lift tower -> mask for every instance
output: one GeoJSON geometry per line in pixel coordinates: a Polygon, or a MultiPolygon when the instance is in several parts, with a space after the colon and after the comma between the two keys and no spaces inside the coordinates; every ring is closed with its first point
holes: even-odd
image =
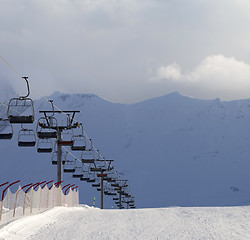
{"type": "Polygon", "coordinates": [[[43,120],[44,118],[45,122],[45,123],[39,121],[38,123],[39,127],[43,129],[48,130],[48,132],[44,132],[42,133],[40,132],[45,139],[47,134],[48,138],[56,138],[57,150],[57,182],[61,182],[62,180],[62,146],[71,146],[75,143],[72,139],[68,140],[64,140],[62,135],[64,130],[70,130],[78,127],[81,125],[77,122],[74,122],[74,118],[76,113],[78,113],[81,111],[54,111],[54,109],[51,111],[38,111],[43,114],[44,114],[43,120]],[[66,118],[66,121],[62,121],[62,123],[58,124],[57,118],[54,117],[55,113],[56,115],[60,114],[64,114],[66,118]],[[52,133],[51,130],[55,130],[52,133]]]}

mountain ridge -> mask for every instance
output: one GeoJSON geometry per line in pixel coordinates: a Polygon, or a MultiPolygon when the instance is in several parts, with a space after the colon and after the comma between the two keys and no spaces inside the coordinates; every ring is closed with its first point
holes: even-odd
{"type": "MultiPolygon", "coordinates": [[[[247,184],[250,180],[249,172],[250,168],[250,130],[248,126],[250,118],[250,99],[229,101],[222,101],[218,99],[210,100],[202,100],[186,97],[176,93],[134,104],[119,104],[111,102],[91,94],[65,94],[57,93],[47,99],[54,98],[54,104],[63,110],[81,110],[76,116],[76,120],[83,123],[84,129],[104,157],[115,160],[114,164],[118,172],[123,174],[124,178],[128,179],[138,207],[196,206],[213,206],[246,205],[250,203],[250,190],[247,184]]],[[[20,129],[16,125],[14,139],[9,142],[1,141],[0,148],[2,155],[1,181],[5,181],[20,178],[27,182],[44,178],[51,179],[56,177],[56,170],[51,164],[50,155],[39,155],[35,149],[22,149],[17,147],[17,134],[20,129]]],[[[76,183],[80,185],[80,202],[92,205],[94,195],[99,202],[99,194],[87,184],[76,181],[70,176],[64,174],[65,182],[76,183]]],[[[36,121],[39,117],[38,110],[50,110],[51,106],[43,99],[35,101],[36,121]]],[[[107,207],[111,207],[113,203],[109,198],[105,199],[107,207]]]]}

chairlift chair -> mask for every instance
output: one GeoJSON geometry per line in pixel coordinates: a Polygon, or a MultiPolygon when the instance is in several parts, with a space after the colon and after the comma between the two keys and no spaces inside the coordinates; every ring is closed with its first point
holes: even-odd
{"type": "Polygon", "coordinates": [[[28,79],[28,77],[24,77],[22,78],[26,81],[27,87],[28,92],[26,96],[21,96],[18,98],[13,98],[9,101],[7,113],[8,118],[10,123],[13,124],[22,124],[33,123],[34,121],[34,114],[35,116],[34,109],[33,99],[29,98],[28,97],[30,93],[28,79]],[[25,111],[25,115],[23,114],[25,111]]]}
{"type": "Polygon", "coordinates": [[[13,128],[12,124],[10,124],[8,119],[5,119],[1,118],[0,121],[0,139],[12,139],[13,135],[13,128]]]}
{"type": "Polygon", "coordinates": [[[21,147],[34,147],[36,143],[36,138],[34,130],[30,129],[26,129],[22,128],[19,132],[18,137],[18,146],[21,147]]]}
{"type": "Polygon", "coordinates": [[[67,162],[66,160],[64,167],[63,172],[68,173],[74,173],[75,171],[74,165],[73,161],[68,160],[67,162]]]}
{"type": "Polygon", "coordinates": [[[38,121],[37,128],[37,134],[38,138],[44,139],[53,138],[57,138],[57,132],[55,128],[57,128],[57,119],[53,117],[47,117],[47,120],[45,117],[41,117],[38,121]]]}
{"type": "MultiPolygon", "coordinates": [[[[75,169],[76,171],[75,167],[76,159],[72,160],[67,160],[69,159],[65,160],[65,164],[64,167],[63,172],[68,173],[75,173],[75,169]]],[[[67,158],[67,154],[66,152],[66,156],[67,158]]]]}
{"type": "Polygon", "coordinates": [[[74,178],[82,178],[83,176],[83,165],[81,166],[75,166],[76,171],[75,172],[72,176],[74,178]]]}
{"type": "Polygon", "coordinates": [[[34,121],[34,107],[32,99],[28,98],[12,98],[9,102],[7,113],[9,121],[12,124],[20,124],[33,123],[34,121]],[[20,115],[24,113],[22,112],[28,111],[29,108],[30,113],[25,115],[20,115]]]}
{"type": "Polygon", "coordinates": [[[52,139],[38,139],[37,150],[38,153],[51,153],[53,150],[53,144],[51,140],[52,139]]]}
{"type": "Polygon", "coordinates": [[[84,149],[86,150],[82,151],[81,156],[82,163],[94,163],[96,159],[95,156],[94,152],[92,148],[88,149],[84,149]]]}
{"type": "Polygon", "coordinates": [[[73,141],[73,145],[71,145],[71,150],[74,151],[85,151],[86,149],[86,138],[85,138],[82,126],[82,122],[81,124],[80,122],[79,127],[81,131],[80,134],[73,134],[72,141],[73,141]]]}
{"type": "MultiPolygon", "coordinates": [[[[52,165],[57,165],[57,151],[54,151],[52,154],[52,158],[51,159],[52,165]]],[[[64,165],[65,164],[65,160],[62,160],[62,164],[64,165]]]]}

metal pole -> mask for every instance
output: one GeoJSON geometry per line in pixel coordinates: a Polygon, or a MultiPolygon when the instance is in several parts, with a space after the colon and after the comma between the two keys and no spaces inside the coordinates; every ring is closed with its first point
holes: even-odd
{"type": "Polygon", "coordinates": [[[104,209],[104,181],[102,176],[101,179],[101,209],[104,209]]]}
{"type": "Polygon", "coordinates": [[[119,209],[122,209],[121,196],[122,188],[120,186],[119,195],[119,209]]]}
{"type": "MultiPolygon", "coordinates": [[[[62,146],[59,144],[58,143],[59,142],[62,140],[62,129],[59,128],[57,131],[57,135],[58,135],[57,137],[57,182],[61,182],[62,180],[62,146]]],[[[60,183],[59,185],[61,188],[62,183],[60,183]]]]}

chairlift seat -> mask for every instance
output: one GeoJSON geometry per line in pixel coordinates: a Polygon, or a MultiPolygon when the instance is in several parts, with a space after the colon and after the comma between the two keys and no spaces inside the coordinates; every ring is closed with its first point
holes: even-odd
{"type": "Polygon", "coordinates": [[[92,183],[95,182],[95,179],[90,179],[86,181],[92,183]]]}
{"type": "Polygon", "coordinates": [[[97,191],[101,191],[101,189],[99,188],[97,188],[97,191]]]}
{"type": "Polygon", "coordinates": [[[36,145],[36,141],[18,141],[18,146],[21,147],[34,147],[36,145]]]}
{"type": "Polygon", "coordinates": [[[44,139],[53,138],[57,138],[57,132],[37,132],[38,139],[39,138],[44,139]]]}
{"type": "Polygon", "coordinates": [[[87,181],[91,179],[87,177],[83,177],[79,179],[82,181],[87,181]]]}
{"type": "Polygon", "coordinates": [[[20,124],[24,123],[23,124],[27,123],[27,124],[35,122],[34,121],[34,117],[33,115],[25,116],[17,116],[9,115],[8,118],[10,123],[13,124],[20,124]]]}
{"type": "Polygon", "coordinates": [[[82,161],[81,159],[82,163],[89,163],[90,164],[95,162],[95,159],[82,159],[82,161]]]}
{"type": "Polygon", "coordinates": [[[92,187],[100,187],[100,184],[92,184],[92,187]]]}
{"type": "Polygon", "coordinates": [[[51,153],[53,149],[51,148],[38,148],[37,151],[39,153],[51,153]]]}
{"type": "Polygon", "coordinates": [[[62,170],[66,173],[74,173],[75,171],[74,167],[73,169],[64,169],[62,170]]]}
{"type": "MultiPolygon", "coordinates": [[[[52,160],[52,165],[57,165],[57,160],[52,160]]],[[[65,163],[65,161],[62,161],[63,166],[65,163]]]]}
{"type": "Polygon", "coordinates": [[[112,187],[119,187],[119,184],[115,183],[117,184],[111,184],[112,187]]]}
{"type": "Polygon", "coordinates": [[[117,180],[110,178],[110,179],[106,181],[108,182],[115,182],[117,180]]]}
{"type": "Polygon", "coordinates": [[[106,181],[108,181],[112,179],[109,177],[106,177],[102,178],[106,181]]]}
{"type": "Polygon", "coordinates": [[[118,200],[120,199],[118,198],[113,198],[113,200],[117,201],[118,200]]]}
{"type": "Polygon", "coordinates": [[[82,178],[83,176],[83,174],[73,174],[72,177],[75,178],[82,178]]]}
{"type": "Polygon", "coordinates": [[[90,171],[96,172],[100,171],[101,173],[102,169],[103,168],[96,168],[92,167],[91,166],[90,171]]]}
{"type": "Polygon", "coordinates": [[[12,139],[13,135],[13,133],[0,133],[0,139],[12,139]]]}
{"type": "Polygon", "coordinates": [[[77,146],[71,145],[71,150],[74,151],[82,151],[86,150],[86,146],[77,146]]]}

